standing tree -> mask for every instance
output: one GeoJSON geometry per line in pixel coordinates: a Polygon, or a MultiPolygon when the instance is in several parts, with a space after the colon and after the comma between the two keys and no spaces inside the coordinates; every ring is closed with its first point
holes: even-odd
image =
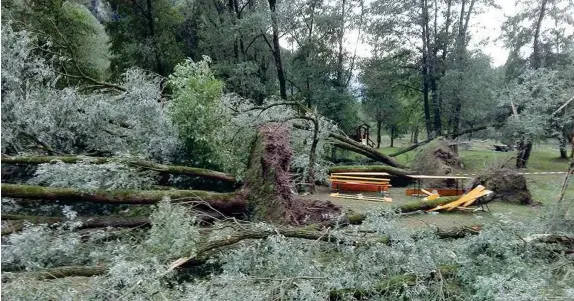
{"type": "MultiPolygon", "coordinates": [[[[571,17],[574,13],[574,5],[569,1],[554,1],[542,0],[538,2],[528,1],[519,1],[523,9],[515,15],[508,18],[503,25],[503,37],[512,50],[507,63],[507,81],[511,81],[523,73],[533,73],[527,69],[537,70],[541,68],[552,68],[552,57],[559,57],[561,52],[572,47],[572,35],[563,29],[569,26],[571,17]],[[530,55],[528,59],[521,57],[525,50],[529,50],[530,55]]],[[[525,168],[531,153],[534,136],[529,136],[529,131],[524,131],[516,137],[518,141],[518,153],[516,163],[516,168],[525,168]]],[[[510,103],[516,113],[522,110],[519,104],[510,103]]],[[[538,97],[535,93],[532,97],[538,97]]]]}

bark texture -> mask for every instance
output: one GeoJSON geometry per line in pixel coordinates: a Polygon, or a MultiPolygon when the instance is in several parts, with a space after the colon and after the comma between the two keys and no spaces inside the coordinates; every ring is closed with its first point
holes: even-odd
{"type": "MultiPolygon", "coordinates": [[[[137,227],[149,224],[149,217],[117,217],[109,216],[107,217],[80,217],[74,220],[82,223],[79,229],[99,228],[108,227],[137,227]]],[[[25,221],[33,224],[46,224],[50,225],[60,223],[67,221],[66,219],[59,217],[37,216],[10,214],[3,213],[0,218],[4,221],[9,221],[7,227],[2,228],[2,235],[5,235],[20,231],[23,229],[25,221]]]]}
{"type": "Polygon", "coordinates": [[[347,165],[345,166],[334,166],[329,169],[329,173],[355,172],[385,172],[391,175],[396,176],[403,176],[403,177],[414,173],[408,170],[407,170],[384,165],[347,165]]]}
{"type": "MultiPolygon", "coordinates": [[[[195,176],[215,180],[230,182],[236,182],[236,178],[232,175],[221,172],[206,169],[183,166],[158,164],[153,162],[142,160],[130,160],[125,162],[129,165],[141,168],[172,174],[195,176]]],[[[93,164],[103,164],[117,161],[122,163],[121,159],[108,158],[102,157],[67,156],[4,156],[0,159],[2,164],[42,164],[57,161],[61,161],[65,163],[78,163],[86,160],[93,164]]]]}
{"type": "Polygon", "coordinates": [[[205,202],[215,209],[227,214],[232,214],[238,212],[243,212],[245,205],[241,200],[237,200],[234,193],[219,193],[206,191],[192,190],[99,190],[89,191],[73,188],[46,187],[30,185],[7,184],[3,183],[1,186],[2,195],[6,197],[52,201],[87,202],[115,204],[154,204],[159,202],[165,197],[169,197],[173,201],[180,201],[184,202],[195,201],[200,201],[205,202]]]}

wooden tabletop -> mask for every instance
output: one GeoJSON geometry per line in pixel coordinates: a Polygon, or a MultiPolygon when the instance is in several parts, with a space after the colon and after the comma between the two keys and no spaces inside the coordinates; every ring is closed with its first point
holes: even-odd
{"type": "Polygon", "coordinates": [[[441,176],[422,175],[408,175],[408,177],[418,179],[471,179],[471,177],[461,176],[447,176],[449,175],[441,176]]]}

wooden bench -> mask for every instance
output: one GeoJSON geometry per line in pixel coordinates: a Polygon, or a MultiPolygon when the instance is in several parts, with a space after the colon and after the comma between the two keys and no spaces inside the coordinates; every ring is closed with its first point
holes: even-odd
{"type": "MultiPolygon", "coordinates": [[[[331,183],[331,189],[339,191],[347,191],[370,192],[379,192],[381,193],[388,192],[388,189],[391,187],[389,179],[370,176],[366,173],[344,173],[338,174],[334,173],[328,178],[331,183]]],[[[377,173],[377,175],[382,175],[385,173],[377,173]]]]}
{"type": "Polygon", "coordinates": [[[423,189],[430,192],[436,190],[440,196],[456,196],[464,194],[464,180],[469,179],[471,177],[461,176],[451,176],[447,175],[443,176],[423,175],[409,175],[408,177],[412,178],[415,182],[414,188],[410,188],[406,189],[405,194],[408,196],[427,196],[423,189]],[[444,187],[446,188],[429,188],[423,187],[422,182],[427,180],[450,180],[455,182],[456,186],[452,188],[444,187]]]}

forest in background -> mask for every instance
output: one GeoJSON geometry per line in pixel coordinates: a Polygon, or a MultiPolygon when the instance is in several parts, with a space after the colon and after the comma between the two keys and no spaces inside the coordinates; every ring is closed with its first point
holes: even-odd
{"type": "Polygon", "coordinates": [[[2,296],[11,300],[272,300],[350,300],[387,298],[413,300],[542,300],[572,297],[574,230],[571,214],[572,200],[566,191],[573,165],[565,178],[558,201],[529,223],[516,223],[501,215],[498,221],[476,227],[419,230],[401,227],[399,221],[405,213],[430,206],[420,201],[365,213],[350,212],[329,202],[299,198],[299,193],[315,193],[337,163],[364,156],[372,168],[402,179],[416,171],[414,164],[397,160],[399,155],[445,140],[455,155],[462,140],[478,137],[516,146],[513,167],[527,169],[534,143],[550,138],[557,143],[556,158],[568,159],[568,148],[574,137],[574,3],[568,0],[522,0],[501,25],[500,37],[509,53],[505,65],[494,67],[491,58],[481,51],[472,24],[487,11],[501,9],[494,0],[333,0],[260,1],[248,0],[143,0],[120,1],[2,0],[2,296]],[[382,138],[410,137],[411,145],[390,154],[380,151],[382,138]],[[354,138],[357,125],[372,125],[373,148],[354,138]],[[359,41],[372,49],[369,58],[357,56],[359,41]]]}

